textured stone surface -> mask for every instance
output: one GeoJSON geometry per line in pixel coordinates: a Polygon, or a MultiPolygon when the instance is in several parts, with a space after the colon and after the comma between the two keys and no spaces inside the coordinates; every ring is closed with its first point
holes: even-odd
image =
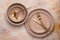
{"type": "Polygon", "coordinates": [[[60,40],[60,25],[59,27],[60,23],[60,0],[0,0],[0,40],[60,40]],[[29,14],[32,10],[43,7],[44,8],[46,8],[50,10],[52,10],[56,13],[51,14],[54,16],[56,23],[54,31],[47,37],[45,38],[41,38],[43,39],[39,38],[36,38],[31,36],[26,30],[26,29],[24,25],[16,27],[14,27],[14,26],[9,24],[7,21],[5,15],[6,17],[5,13],[6,14],[8,7],[12,4],[15,3],[19,3],[23,4],[27,9],[29,14]]]}

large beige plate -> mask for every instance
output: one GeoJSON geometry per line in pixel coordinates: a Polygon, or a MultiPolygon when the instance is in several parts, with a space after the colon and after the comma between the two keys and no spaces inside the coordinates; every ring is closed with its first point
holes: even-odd
{"type": "Polygon", "coordinates": [[[45,9],[36,9],[31,12],[29,14],[28,20],[26,24],[25,23],[27,31],[32,35],[36,37],[45,37],[50,34],[53,30],[55,26],[55,21],[53,17],[50,12],[45,9]]]}

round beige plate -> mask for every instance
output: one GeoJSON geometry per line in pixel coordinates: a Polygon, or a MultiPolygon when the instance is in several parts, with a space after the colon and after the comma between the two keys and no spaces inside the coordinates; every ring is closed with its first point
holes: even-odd
{"type": "Polygon", "coordinates": [[[7,11],[7,15],[6,15],[8,20],[9,20],[10,23],[15,25],[19,25],[23,24],[26,20],[27,16],[27,10],[23,5],[18,3],[15,3],[13,4],[9,7],[7,11]]]}
{"type": "Polygon", "coordinates": [[[25,24],[27,31],[32,35],[36,37],[45,37],[51,33],[54,27],[54,19],[50,12],[44,9],[36,9],[31,12],[29,14],[28,20],[25,24]]]}

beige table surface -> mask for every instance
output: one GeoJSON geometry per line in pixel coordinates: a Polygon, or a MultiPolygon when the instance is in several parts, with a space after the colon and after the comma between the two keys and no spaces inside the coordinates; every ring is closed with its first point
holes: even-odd
{"type": "Polygon", "coordinates": [[[0,0],[0,40],[60,40],[60,0],[0,0]],[[9,24],[6,19],[5,16],[7,15],[5,15],[9,6],[14,3],[20,3],[24,5],[27,9],[28,13],[29,13],[33,10],[39,8],[45,8],[55,13],[52,13],[53,17],[54,16],[56,24],[55,22],[55,28],[53,32],[47,37],[43,38],[36,38],[31,36],[27,31],[24,25],[18,27],[14,27],[14,26],[9,24]]]}

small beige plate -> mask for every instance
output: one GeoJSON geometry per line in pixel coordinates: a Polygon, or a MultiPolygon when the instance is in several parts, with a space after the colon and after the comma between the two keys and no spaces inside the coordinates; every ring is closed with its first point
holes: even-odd
{"type": "Polygon", "coordinates": [[[15,3],[10,6],[9,7],[7,11],[7,15],[6,15],[9,22],[14,25],[20,25],[24,23],[26,21],[27,17],[27,10],[23,5],[18,3],[15,3]]]}

